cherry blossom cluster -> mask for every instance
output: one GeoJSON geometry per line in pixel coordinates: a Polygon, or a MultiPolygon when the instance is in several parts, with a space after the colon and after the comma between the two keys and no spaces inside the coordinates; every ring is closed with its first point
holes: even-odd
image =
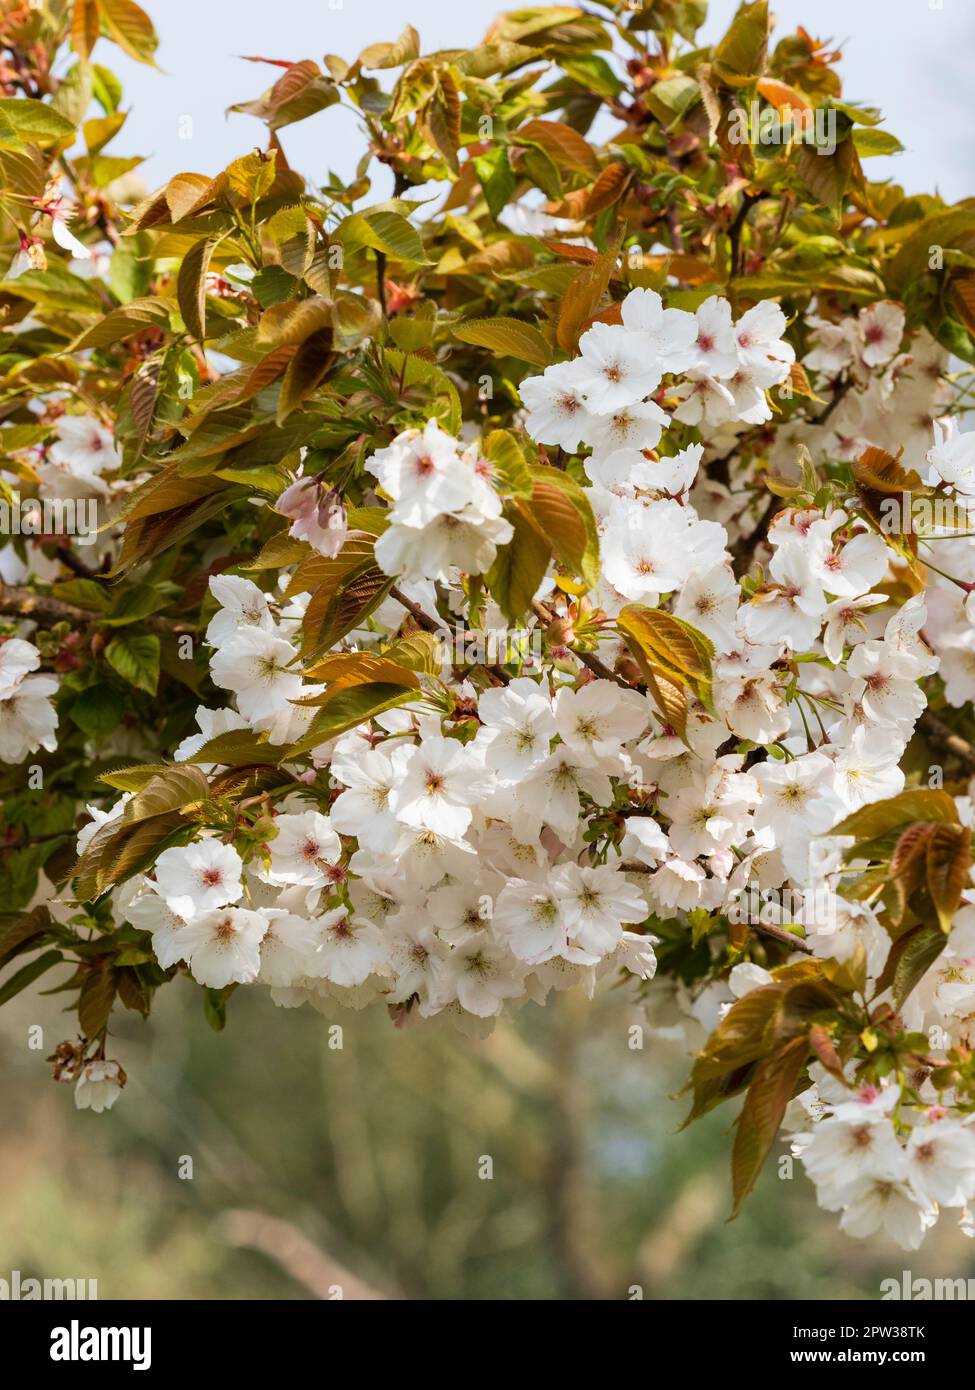
{"type": "MultiPolygon", "coordinates": [[[[779,559],[764,590],[744,604],[728,560],[725,527],[699,518],[689,500],[702,450],[695,443],[669,456],[654,450],[671,418],[650,394],[680,401],[680,384],[661,387],[665,378],[695,371],[744,390],[747,378],[783,380],[790,358],[781,310],[765,304],[733,324],[724,301],[707,301],[695,315],[663,308],[655,293],[637,290],[623,303],[623,325],[598,325],[582,338],[580,357],[523,384],[528,430],[542,443],[593,447],[585,463],[603,548],[599,603],[611,617],[628,601],[669,602],[714,643],[715,709],[692,708],[686,745],[663,723],[648,695],[605,680],[582,682],[576,669],[526,670],[502,689],[457,688],[463,722],[418,707],[391,712],[315,752],[333,787],[327,812],[279,807],[267,864],[253,860],[228,876],[233,891],[220,902],[161,890],[158,876],[138,886],[165,934],[157,949],[169,960],[183,922],[189,967],[209,983],[207,955],[191,947],[201,914],[212,938],[243,943],[233,982],[262,978],[257,952],[268,933],[267,911],[320,923],[339,942],[360,947],[356,971],[333,967],[320,939],[306,947],[312,958],[272,985],[292,1002],[349,989],[390,1002],[413,1000],[421,1017],[446,1010],[491,1017],[505,998],[542,996],[552,984],[588,978],[608,960],[647,976],[653,969],[649,937],[628,931],[656,914],[720,908],[758,871],[764,886],[804,881],[811,841],[845,811],[903,785],[896,761],[919,707],[916,678],[931,666],[916,655],[909,611],[876,633],[866,673],[812,665],[808,694],[791,693],[783,658],[824,638],[841,659],[864,636],[857,615],[886,569],[885,548],[842,514],[786,516],[773,534],[779,559]],[[882,657],[904,672],[902,684],[865,714],[857,696],[882,657]],[[313,867],[274,868],[295,815],[313,867]],[[588,835],[591,825],[621,808],[628,814],[621,844],[588,835]],[[392,918],[414,941],[406,977],[389,952],[403,940],[376,923],[392,918]],[[808,749],[803,701],[826,712],[822,748],[808,749]],[[735,740],[773,746],[774,756],[748,768],[735,740]],[[437,979],[418,985],[419,960],[437,979]]],[[[404,578],[411,599],[436,620],[431,572],[462,602],[459,571],[435,537],[471,528],[476,547],[499,526],[500,503],[476,444],[462,447],[433,423],[401,435],[369,464],[391,506],[385,567],[404,578]]],[[[199,734],[180,745],[176,758],[193,757],[206,740],[234,728],[250,728],[282,746],[301,737],[315,708],[294,703],[323,689],[301,677],[297,634],[305,597],[277,601],[244,578],[225,574],[210,581],[220,608],[207,630],[214,683],[233,694],[236,708],[198,711],[199,734]]],[[[390,599],[348,644],[366,649],[394,633],[404,614],[390,599]]],[[[282,507],[299,527],[321,525],[321,496],[304,487],[282,507]]],[[[467,547],[464,573],[477,570],[467,547]]]]}
{"type": "Polygon", "coordinates": [[[975,562],[972,533],[975,529],[975,433],[959,433],[952,420],[935,424],[936,442],[925,454],[929,468],[925,479],[950,499],[953,510],[944,515],[933,513],[921,551],[929,568],[929,618],[925,630],[941,660],[940,671],[947,703],[959,709],[975,697],[975,562]]]}
{"type": "Polygon", "coordinates": [[[56,439],[46,450],[43,462],[38,465],[39,495],[43,498],[108,498],[112,489],[104,474],[116,472],[121,463],[121,457],[116,448],[111,430],[93,416],[64,414],[56,420],[54,428],[56,439]]]}
{"type": "MultiPolygon", "coordinates": [[[[686,745],[665,734],[639,744],[641,779],[654,788],[667,829],[648,818],[630,819],[622,852],[649,865],[648,894],[661,917],[703,908],[736,916],[744,889],[759,890],[758,919],[777,926],[799,920],[815,955],[842,963],[865,951],[870,982],[881,977],[891,940],[868,905],[841,897],[843,860],[827,833],[847,812],[897,793],[905,784],[899,762],[926,700],[918,682],[941,668],[949,701],[960,706],[975,696],[971,590],[975,556],[960,515],[930,533],[940,541],[928,593],[894,605],[885,592],[899,565],[883,536],[840,505],[782,510],[761,542],[768,556],[762,581],[743,594],[727,562],[728,532],[701,519],[691,503],[729,522],[736,511],[729,490],[706,479],[694,487],[699,461],[741,437],[741,429],[709,431],[704,443],[657,453],[667,416],[603,390],[598,371],[639,382],[644,356],[625,357],[624,334],[637,331],[629,297],[624,306],[618,359],[582,338],[580,359],[522,387],[534,436],[569,449],[591,445],[585,464],[603,547],[602,607],[618,612],[621,601],[665,602],[709,637],[715,648],[714,713],[693,710],[686,745]],[[761,761],[721,752],[729,732],[766,750],[761,761]],[[607,439],[608,398],[613,426],[632,433],[607,439]],[[798,888],[801,914],[786,905],[798,888]]],[[[825,1207],[841,1212],[843,1230],[863,1237],[882,1227],[907,1247],[917,1245],[941,1206],[965,1209],[975,1190],[975,1134],[950,1112],[953,1097],[925,1082],[928,1111],[899,1102],[895,1087],[874,1094],[845,1088],[816,1067],[819,1083],[791,1109],[792,1128],[820,1121],[795,1143],[825,1207]]],[[[799,443],[819,457],[856,458],[871,445],[899,452],[903,441],[931,467],[926,481],[944,489],[961,511],[975,492],[975,436],[959,435],[936,420],[949,401],[946,354],[923,335],[900,354],[905,318],[898,306],[880,303],[834,325],[812,318],[813,344],[805,364],[844,388],[829,425],[801,418],[760,443],[735,480],[744,484],[763,454],[786,477],[793,475],[799,443]]],[[[965,937],[961,913],[949,949],[910,1001],[908,1027],[927,1030],[943,1047],[972,1044],[975,977],[967,966],[975,951],[965,937]]],[[[737,996],[772,978],[759,966],[743,965],[694,993],[666,979],[651,997],[652,1018],[662,1027],[681,1019],[693,1042],[702,1042],[737,996]]],[[[712,344],[715,326],[731,318],[710,300],[698,310],[696,340],[680,311],[666,310],[672,345],[712,344]]],[[[784,381],[790,352],[766,341],[766,355],[784,381]]],[[[673,415],[688,420],[688,387],[681,383],[658,396],[683,401],[673,415]]],[[[725,426],[727,420],[702,409],[692,422],[725,426]]],[[[975,819],[964,798],[958,808],[966,824],[975,819]]]]}
{"type": "Polygon", "coordinates": [[[17,764],[41,747],[53,752],[57,745],[56,732],[58,717],[51,700],[58,688],[58,678],[45,674],[35,674],[41,664],[41,656],[35,644],[18,638],[10,638],[0,644],[0,761],[17,764]]]}
{"type": "Polygon", "coordinates": [[[366,465],[393,504],[388,513],[389,526],[375,543],[376,560],[385,573],[411,579],[439,580],[446,583],[460,570],[473,575],[484,573],[493,564],[498,547],[512,539],[512,525],[502,517],[502,500],[490,481],[491,470],[477,443],[464,448],[431,419],[422,430],[406,430],[387,448],[377,451],[366,465]]]}
{"type": "MultiPolygon", "coordinates": [[[[968,649],[967,587],[936,576],[928,593],[891,597],[903,562],[886,538],[832,488],[804,506],[783,506],[759,541],[760,571],[739,582],[730,549],[747,524],[731,496],[774,459],[760,437],[731,485],[714,484],[700,469],[722,444],[768,427],[771,390],[792,380],[796,362],[781,309],[763,302],[734,321],[728,302],[711,297],[694,312],[665,308],[654,291],[634,290],[622,304],[620,324],[597,323],[581,337],[579,355],[521,383],[526,431],[538,445],[577,456],[601,543],[593,653],[612,678],[592,675],[566,651],[525,655],[519,673],[491,685],[447,671],[401,704],[287,762],[296,782],[254,834],[237,838],[212,829],[161,854],[152,869],[116,890],[116,914],[149,932],[161,966],[184,965],[203,986],[263,983],[282,1007],[392,1006],[403,1021],[443,1019],[480,1034],[503,1009],[622,970],[646,982],[655,975],[654,925],[740,914],[759,891],[759,921],[783,929],[798,921],[815,956],[841,963],[865,953],[870,981],[880,978],[891,943],[871,906],[843,895],[845,842],[829,833],[848,813],[903,790],[901,761],[942,656],[950,682],[973,678],[953,649],[968,649]],[[616,678],[630,657],[615,622],[630,604],[665,609],[693,627],[712,648],[709,699],[691,699],[681,738],[643,686],[616,678]]],[[[407,603],[433,627],[468,614],[467,576],[485,573],[511,536],[495,474],[478,440],[457,441],[432,421],[403,432],[366,462],[387,518],[376,543],[377,562],[400,586],[338,646],[340,651],[383,651],[402,629],[407,603]]],[[[950,1094],[920,1111],[887,1090],[862,1095],[814,1069],[816,1085],[789,1114],[808,1131],[794,1140],[822,1200],[854,1235],[884,1226],[908,1244],[931,1223],[932,1202],[963,1208],[975,1188],[969,1130],[953,1116],[950,1094]],[[853,1144],[860,1158],[846,1167],[836,1154],[853,1144]]],[[[902,353],[903,315],[880,304],[837,326],[815,319],[806,366],[847,388],[829,421],[796,420],[786,478],[799,443],[837,459],[897,434],[902,407],[918,417],[915,455],[952,500],[975,493],[973,439],[930,428],[945,407],[944,356],[923,338],[902,353]],[[844,441],[847,408],[865,431],[844,441]]],[[[277,595],[229,572],[209,581],[218,608],[207,629],[212,679],[232,703],[197,710],[198,731],[174,751],[178,761],[196,757],[212,738],[243,729],[285,749],[307,733],[326,685],[302,674],[300,629],[308,598],[285,572],[277,595]]],[[[735,998],[770,978],[758,964],[688,987],[663,979],[646,995],[649,1022],[703,1041],[735,998]]],[[[295,535],[326,555],[338,554],[350,526],[341,497],[302,475],[277,501],[295,535]]],[[[921,1025],[959,1040],[975,1005],[958,986],[975,951],[957,939],[912,1002],[921,1025]]],[[[78,847],[126,805],[126,796],[82,831],[78,847]]],[[[481,595],[481,624],[505,625],[492,597],[481,595]]],[[[555,571],[544,578],[538,596],[552,602],[555,571]]]]}
{"type": "MultiPolygon", "coordinates": [[[[969,1206],[975,1196],[975,1133],[966,1114],[952,1113],[954,1098],[950,1089],[937,1089],[928,1075],[912,1079],[922,1105],[910,1102],[896,1081],[879,1086],[858,1084],[851,1063],[841,1079],[816,1062],[808,1070],[813,1084],[790,1102],[782,1128],[791,1136],[791,1150],[815,1185],[820,1206],[840,1215],[840,1228],[858,1239],[885,1233],[905,1249],[917,1249],[944,1209],[956,1212],[964,1234],[975,1234],[969,1206]]],[[[971,1018],[975,1007],[975,976],[970,965],[975,946],[975,909],[967,905],[957,916],[944,957],[905,1005],[904,1027],[928,1034],[934,1051],[973,1041],[971,1018]]],[[[863,906],[846,902],[833,930],[833,959],[849,959],[857,940],[867,946],[870,974],[879,974],[889,949],[886,935],[863,906]]],[[[728,988],[736,999],[772,981],[770,973],[755,964],[740,964],[732,970],[728,988]]],[[[975,902],[975,887],[965,895],[975,902]]]]}
{"type": "MultiPolygon", "coordinates": [[[[550,989],[594,982],[597,971],[623,968],[648,979],[655,968],[652,940],[627,928],[647,921],[646,893],[621,871],[618,854],[605,862],[579,862],[586,806],[610,808],[631,761],[626,751],[645,730],[652,714],[646,695],[601,680],[580,689],[524,676],[479,695],[476,736],[464,742],[441,716],[424,707],[393,710],[316,751],[316,762],[328,768],[327,812],[308,805],[320,775],[306,773],[309,791],[290,794],[277,810],[265,845],[246,861],[216,834],[162,852],[150,877],[140,877],[119,890],[117,912],[152,935],[154,953],[165,968],[182,961],[200,983],[215,988],[252,981],[269,985],[278,1004],[360,1007],[374,999],[411,1008],[423,1019],[444,1013],[477,1028],[514,996],[542,1001],[550,989]]],[[[208,628],[214,681],[235,693],[237,709],[197,711],[200,731],[176,748],[177,760],[194,757],[209,738],[246,727],[281,742],[298,737],[310,711],[292,701],[317,689],[296,674],[292,606],[276,604],[247,579],[217,575],[210,587],[222,605],[208,628]]],[[[96,811],[78,841],[81,851],[105,820],[121,815],[127,796],[107,815],[96,811]]],[[[473,708],[473,687],[461,686],[457,696],[473,708]]]]}
{"type": "Polygon", "coordinates": [[[796,353],[782,337],[787,323],[779,305],[763,300],[734,322],[728,301],[712,295],[694,313],[664,306],[656,290],[633,289],[621,305],[621,324],[596,323],[580,339],[580,356],[521,383],[521,396],[528,410],[526,428],[534,439],[575,452],[582,443],[592,447],[595,466],[626,471],[634,455],[655,447],[671,418],[655,397],[665,376],[683,378],[672,385],[673,419],[691,425],[717,426],[734,420],[757,424],[773,418],[767,391],[787,380],[796,353]]]}

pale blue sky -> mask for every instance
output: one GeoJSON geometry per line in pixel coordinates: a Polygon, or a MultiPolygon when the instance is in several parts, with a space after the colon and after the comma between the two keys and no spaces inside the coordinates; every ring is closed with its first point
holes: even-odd
{"type": "MultiPolygon", "coordinates": [[[[143,174],[153,188],[181,169],[212,173],[263,140],[263,128],[254,118],[224,112],[232,102],[255,98],[281,71],[241,60],[241,54],[281,59],[322,58],[327,51],[352,60],[366,44],[395,38],[407,21],[417,26],[425,49],[476,46],[497,11],[516,7],[516,0],[468,0],[455,6],[438,0],[318,0],[141,0],[160,32],[160,74],[111,51],[111,63],[125,83],[124,106],[133,108],[126,128],[116,141],[117,152],[148,155],[143,174]],[[191,139],[180,139],[190,117],[191,139]]],[[[844,50],[845,96],[880,106],[908,152],[895,160],[872,159],[869,174],[878,178],[892,173],[912,191],[938,191],[952,201],[975,193],[975,161],[972,150],[972,58],[975,47],[975,7],[970,0],[775,0],[778,36],[802,23],[817,37],[834,39],[844,50]]],[[[289,159],[307,175],[323,181],[329,166],[348,176],[363,148],[350,113],[332,108],[280,134],[289,159]]],[[[736,8],[735,0],[712,0],[705,36],[720,35],[736,8]]],[[[106,44],[101,61],[110,59],[106,44]]]]}

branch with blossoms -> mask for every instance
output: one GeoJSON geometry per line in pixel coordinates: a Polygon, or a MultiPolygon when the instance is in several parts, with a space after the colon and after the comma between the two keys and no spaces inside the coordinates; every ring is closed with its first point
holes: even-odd
{"type": "Polygon", "coordinates": [[[196,988],[208,1024],[224,1028],[238,988],[266,989],[281,1008],[384,1009],[399,1027],[452,1026],[478,1039],[526,1003],[614,985],[654,1030],[681,1028],[691,1054],[691,1118],[738,1101],[731,1181],[737,1210],[784,1131],[826,1207],[854,1237],[885,1230],[912,1248],[946,1208],[965,1214],[975,1188],[972,932],[975,437],[955,429],[969,390],[952,363],[975,364],[975,212],[868,179],[869,157],[900,147],[873,109],[844,98],[835,54],[801,30],[774,38],[766,4],[744,4],[719,42],[702,47],[692,6],[532,9],[498,17],[479,49],[426,54],[413,26],[355,58],[296,62],[238,109],[266,122],[268,141],[215,173],[181,172],[155,192],[139,186],[138,160],[110,152],[124,128],[121,86],[101,60],[108,41],[151,63],[156,35],[139,6],[76,2],[7,12],[0,29],[6,134],[0,142],[3,343],[0,355],[0,832],[0,1003],[53,978],[79,1020],[50,1059],[81,1108],[111,1108],[126,1077],[113,1051],[119,1010],[150,1017],[159,988],[196,988]],[[289,165],[280,131],[340,104],[356,113],[365,152],[353,182],[311,183],[289,165]]]}

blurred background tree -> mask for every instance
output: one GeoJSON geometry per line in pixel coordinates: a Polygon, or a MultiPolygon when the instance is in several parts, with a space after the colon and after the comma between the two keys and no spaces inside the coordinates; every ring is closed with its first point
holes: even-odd
{"type": "Polygon", "coordinates": [[[0,1227],[0,1276],[95,1278],[100,1298],[329,1298],[340,1285],[346,1298],[482,1299],[609,1298],[687,1299],[878,1298],[881,1279],[910,1268],[917,1277],[975,1276],[975,1250],[953,1225],[942,1221],[922,1251],[907,1255],[880,1238],[861,1245],[824,1221],[798,1165],[791,1181],[771,1161],[742,1217],[728,1225],[727,1129],[732,1116],[717,1112],[677,1136],[685,1105],[671,1098],[687,1071],[680,1046],[647,1034],[642,1050],[630,1048],[629,1017],[610,995],[592,1006],[563,994],[543,1010],[531,1005],[484,1042],[443,1030],[396,1031],[379,1012],[342,1015],[342,1048],[330,1047],[330,1021],[307,1010],[283,1012],[252,991],[231,999],[233,1034],[217,1037],[203,1022],[195,989],[166,990],[150,1024],[120,1019],[117,1051],[132,1074],[125,1101],[109,1118],[77,1113],[45,1079],[45,1054],[64,1032],[59,996],[19,1000],[0,1015],[5,1074],[0,1169],[4,1211],[0,1227]],[[31,1050],[28,1029],[44,1028],[44,1050],[31,1050]]]}

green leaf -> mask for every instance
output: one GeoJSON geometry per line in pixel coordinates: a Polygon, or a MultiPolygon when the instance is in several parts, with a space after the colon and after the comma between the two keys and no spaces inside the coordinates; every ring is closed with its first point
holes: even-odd
{"type": "Polygon", "coordinates": [[[770,1151],[788,1103],[792,1098],[804,1069],[809,1050],[808,1038],[801,1036],[793,1039],[759,1064],[749,1087],[737,1124],[732,1159],[733,1215],[737,1215],[745,1198],[751,1191],[770,1151]]]}
{"type": "MultiPolygon", "coordinates": [[[[169,304],[165,300],[142,298],[131,302],[111,312],[75,339],[70,345],[70,351],[75,352],[91,348],[114,346],[132,335],[144,332],[151,327],[168,331],[170,323],[169,304]]],[[[25,276],[15,283],[21,283],[25,276]]]]}
{"type": "Polygon", "coordinates": [[[693,1090],[693,1099],[691,1109],[680,1126],[681,1131],[697,1119],[709,1112],[724,1101],[738,1094],[746,1087],[754,1073],[754,1063],[750,1062],[738,1068],[724,1073],[717,1077],[701,1078],[692,1082],[693,1090]]]}
{"type": "Polygon", "coordinates": [[[276,151],[272,150],[268,155],[256,150],[232,162],[225,170],[229,186],[234,193],[252,204],[267,196],[275,181],[277,160],[276,151]]]}
{"type": "Polygon", "coordinates": [[[135,765],[100,774],[98,780],[118,790],[129,792],[138,791],[154,778],[167,773],[169,764],[147,764],[145,765],[135,765]]]}
{"type": "Polygon", "coordinates": [[[38,907],[28,912],[5,912],[0,919],[0,968],[30,941],[41,944],[38,938],[45,936],[51,925],[50,911],[44,907],[38,907]]]}
{"type": "Polygon", "coordinates": [[[5,1004],[49,969],[64,959],[60,951],[52,949],[35,958],[6,980],[0,988],[0,1005],[5,1004]]]}
{"type": "Polygon", "coordinates": [[[98,0],[98,8],[106,31],[111,39],[132,59],[156,67],[154,56],[159,43],[149,16],[132,0],[98,0]]]}
{"type": "Polygon", "coordinates": [[[418,631],[399,639],[382,652],[382,657],[411,671],[434,675],[441,669],[440,640],[434,633],[418,631]]]}
{"type": "Polygon", "coordinates": [[[875,839],[914,822],[933,822],[958,825],[958,815],[954,798],[943,790],[907,790],[896,796],[864,807],[848,816],[830,831],[831,835],[854,836],[859,840],[875,839]]]}
{"type": "Polygon", "coordinates": [[[483,442],[483,454],[491,463],[499,492],[504,496],[531,497],[534,485],[531,469],[516,435],[510,431],[498,429],[491,432],[483,442]]]}
{"type": "Polygon", "coordinates": [[[210,1027],[217,1032],[222,1032],[226,1025],[226,1011],[227,1001],[236,988],[236,984],[232,984],[218,990],[208,987],[204,990],[204,1015],[210,1027]]]}
{"type": "Polygon", "coordinates": [[[109,664],[128,683],[154,696],[157,691],[160,663],[160,638],[153,634],[130,634],[126,633],[113,638],[106,648],[104,655],[109,664]]]}
{"type": "Polygon", "coordinates": [[[177,279],[177,299],[186,328],[199,342],[203,342],[205,333],[206,279],[209,266],[217,240],[209,238],[197,242],[185,256],[180,266],[177,279]]]}
{"type": "Polygon", "coordinates": [[[347,246],[365,245],[400,260],[418,264],[431,264],[418,232],[406,218],[397,212],[379,210],[348,216],[337,226],[336,235],[347,246]]]}
{"type": "Polygon", "coordinates": [[[681,74],[655,84],[648,89],[644,99],[651,110],[664,125],[671,126],[677,122],[695,105],[701,100],[701,88],[694,79],[685,74],[681,74]]]}
{"type": "Polygon", "coordinates": [[[462,408],[457,388],[439,365],[415,354],[406,354],[395,349],[387,348],[383,356],[398,380],[402,380],[404,388],[420,385],[429,393],[427,409],[430,415],[437,418],[447,433],[456,435],[460,429],[462,421],[462,408]]]}
{"type": "Polygon", "coordinates": [[[117,76],[107,68],[96,64],[91,67],[93,96],[102,108],[106,115],[112,114],[117,110],[122,97],[122,85],[117,76]]]}
{"type": "Polygon", "coordinates": [[[936,825],[927,838],[925,855],[927,888],[935,907],[941,930],[946,934],[950,931],[953,919],[961,904],[963,890],[969,885],[969,870],[971,863],[971,831],[967,826],[953,825],[936,825]]]}
{"type": "Polygon", "coordinates": [[[169,598],[150,585],[137,585],[131,588],[123,590],[111,608],[110,613],[102,620],[106,626],[120,627],[141,621],[169,605],[169,598]]]}
{"type": "Polygon", "coordinates": [[[419,57],[420,51],[420,41],[418,32],[408,24],[395,43],[378,43],[370,45],[360,53],[358,61],[361,67],[367,69],[386,69],[400,66],[419,57]]]}
{"type": "Polygon", "coordinates": [[[230,767],[251,766],[275,766],[282,760],[286,749],[267,742],[267,734],[256,734],[247,728],[229,731],[209,739],[188,761],[194,764],[214,765],[230,767]]]}
{"type": "Polygon", "coordinates": [[[975,364],[975,338],[963,325],[953,318],[945,317],[933,330],[935,336],[940,345],[954,355],[971,364],[975,364]]]}
{"type": "Polygon", "coordinates": [[[64,310],[70,313],[100,314],[102,310],[102,300],[91,283],[75,275],[60,263],[52,260],[46,270],[30,270],[13,280],[0,282],[0,290],[17,297],[30,300],[42,309],[64,310]]]}
{"type": "Polygon", "coordinates": [[[12,127],[17,136],[28,142],[40,144],[52,141],[73,140],[75,135],[74,125],[62,114],[52,106],[32,98],[21,97],[0,99],[0,127],[5,123],[12,127]]]}
{"type": "Polygon", "coordinates": [[[525,615],[546,573],[552,551],[551,543],[540,532],[515,506],[509,504],[504,511],[505,518],[511,523],[514,533],[510,542],[499,548],[495,561],[485,577],[485,585],[510,622],[515,623],[525,615]]]}
{"type": "Polygon", "coordinates": [[[108,684],[101,683],[89,687],[72,702],[68,711],[70,718],[89,737],[97,740],[105,737],[116,730],[121,722],[125,708],[125,702],[120,692],[108,684]]]}
{"type": "Polygon", "coordinates": [[[108,282],[113,293],[123,305],[146,295],[152,278],[153,270],[151,239],[147,233],[139,232],[132,236],[122,238],[113,250],[109,268],[108,282]]]}
{"type": "Polygon", "coordinates": [[[52,594],[61,601],[99,612],[107,612],[111,605],[111,594],[107,586],[93,579],[75,578],[52,585],[52,594]]]}
{"type": "Polygon", "coordinates": [[[493,218],[498,219],[513,197],[517,188],[517,179],[511,168],[507,147],[499,144],[485,154],[473,156],[472,163],[483,192],[489,210],[493,218]]]}
{"type": "Polygon", "coordinates": [[[0,902],[8,909],[25,908],[33,901],[37,893],[40,871],[49,859],[66,841],[51,839],[41,843],[18,846],[0,854],[0,902]]]}
{"type": "Polygon", "coordinates": [[[549,543],[562,564],[591,589],[599,582],[599,544],[597,527],[590,502],[581,486],[565,472],[549,466],[535,466],[532,470],[533,488],[530,500],[519,500],[517,504],[523,514],[549,543]]]}
{"type": "Polygon", "coordinates": [[[402,686],[385,683],[369,683],[344,690],[334,697],[316,716],[307,734],[287,750],[287,757],[291,758],[314,749],[322,743],[364,723],[377,715],[417,698],[417,691],[402,686]]]}
{"type": "Polygon", "coordinates": [[[765,0],[743,5],[735,17],[729,29],[713,51],[713,72],[724,83],[733,87],[742,87],[764,72],[767,60],[769,25],[768,5],[765,0]]]}
{"type": "Polygon", "coordinates": [[[116,971],[108,961],[103,960],[87,974],[81,989],[78,1005],[79,1021],[84,1036],[90,1040],[99,1036],[106,1027],[113,1006],[116,990],[116,971]]]}
{"type": "Polygon", "coordinates": [[[552,351],[543,334],[534,326],[520,320],[504,316],[488,319],[472,319],[458,325],[453,330],[454,336],[462,342],[487,348],[502,356],[508,356],[543,367],[552,362],[552,351]]]}
{"type": "Polygon", "coordinates": [[[567,76],[577,83],[583,92],[589,94],[593,93],[610,102],[615,101],[623,91],[623,85],[619,77],[607,61],[600,54],[590,53],[580,57],[563,59],[561,64],[567,76]]]}
{"type": "Polygon", "coordinates": [[[886,131],[874,129],[857,129],[853,133],[851,138],[858,154],[862,158],[883,155],[892,155],[903,151],[904,147],[897,137],[886,131]]]}
{"type": "Polygon", "coordinates": [[[298,287],[298,279],[278,264],[265,267],[256,274],[250,284],[251,291],[263,309],[275,304],[283,302],[293,297],[298,287]]]}
{"type": "Polygon", "coordinates": [[[311,548],[306,541],[291,537],[285,529],[267,540],[256,559],[240,567],[247,571],[259,571],[263,569],[279,569],[303,561],[311,556],[311,548]]]}
{"type": "Polygon", "coordinates": [[[924,922],[897,939],[891,948],[882,974],[877,983],[877,994],[891,988],[895,1006],[899,1010],[910,994],[946,947],[946,935],[939,927],[924,922]]]}
{"type": "Polygon", "coordinates": [[[857,300],[867,302],[884,296],[884,283],[876,273],[863,267],[841,264],[820,271],[815,279],[782,270],[776,270],[751,276],[736,277],[730,284],[735,293],[754,300],[772,297],[805,296],[828,291],[847,295],[857,300]]]}

